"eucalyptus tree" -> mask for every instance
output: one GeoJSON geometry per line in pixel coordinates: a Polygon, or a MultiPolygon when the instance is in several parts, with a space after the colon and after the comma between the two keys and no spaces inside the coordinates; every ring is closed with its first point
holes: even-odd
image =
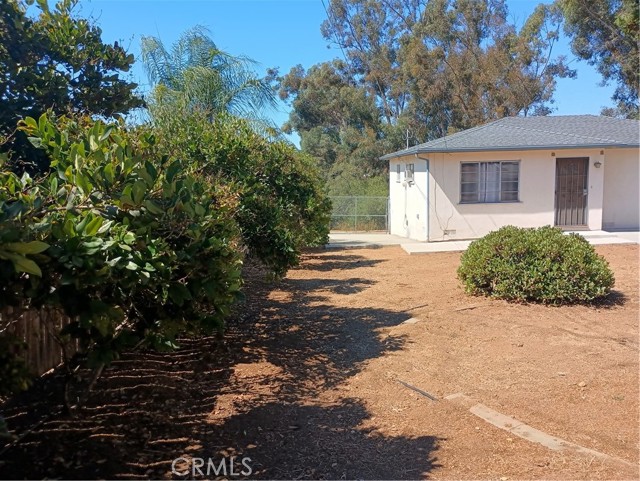
{"type": "Polygon", "coordinates": [[[544,114],[549,112],[556,78],[574,75],[563,58],[552,56],[553,48],[558,38],[562,17],[557,7],[539,6],[521,27],[508,22],[508,9],[504,0],[330,0],[327,9],[327,19],[321,27],[326,39],[338,45],[362,87],[375,95],[385,123],[393,124],[408,116],[411,123],[427,127],[421,134],[427,137],[444,135],[449,131],[467,128],[488,120],[508,115],[544,114]]]}
{"type": "Polygon", "coordinates": [[[384,127],[378,107],[374,96],[357,84],[345,62],[337,60],[314,65],[307,72],[299,65],[293,68],[285,75],[278,78],[281,99],[290,103],[292,110],[288,121],[283,127],[284,132],[289,133],[296,131],[300,136],[301,149],[312,156],[323,170],[331,176],[345,170],[345,166],[340,164],[349,163],[366,175],[376,175],[386,170],[385,163],[376,160],[397,145],[388,144],[383,133],[384,127]]]}
{"type": "Polygon", "coordinates": [[[617,85],[612,99],[617,102],[617,114],[629,117],[638,117],[638,107],[640,78],[640,55],[639,51],[640,39],[640,9],[638,0],[557,0],[557,4],[561,8],[565,18],[564,30],[571,40],[571,47],[574,54],[597,68],[605,83],[613,82],[617,85]]]}
{"type": "Polygon", "coordinates": [[[552,112],[553,96],[557,78],[575,77],[575,71],[568,68],[565,57],[553,57],[553,47],[558,40],[562,17],[558,9],[552,6],[539,5],[520,28],[509,22],[506,3],[502,0],[468,1],[456,2],[443,0],[428,3],[418,23],[400,53],[404,60],[402,64],[411,92],[410,107],[420,113],[431,127],[435,136],[441,136],[453,131],[469,128],[497,118],[516,115],[545,115],[552,112]]]}
{"type": "Polygon", "coordinates": [[[321,28],[324,38],[338,46],[341,58],[314,66],[305,71],[298,66],[279,79],[281,97],[290,102],[293,111],[285,127],[300,134],[302,150],[315,157],[333,182],[344,175],[368,178],[386,171],[386,163],[378,161],[382,154],[505,116],[551,113],[556,79],[575,75],[563,57],[553,55],[563,17],[557,5],[539,5],[521,26],[510,22],[506,0],[331,0],[325,3],[327,16],[321,28]]]}
{"type": "Polygon", "coordinates": [[[157,118],[167,114],[175,114],[176,110],[208,112],[212,116],[224,112],[250,120],[256,126],[267,129],[270,125],[265,114],[266,110],[275,105],[275,94],[268,81],[257,76],[254,70],[255,62],[247,57],[231,55],[217,47],[216,43],[212,40],[207,29],[197,26],[182,34],[178,40],[168,49],[158,37],[143,37],[141,46],[143,63],[150,82],[154,87],[150,97],[149,105],[151,114],[157,118]]]}

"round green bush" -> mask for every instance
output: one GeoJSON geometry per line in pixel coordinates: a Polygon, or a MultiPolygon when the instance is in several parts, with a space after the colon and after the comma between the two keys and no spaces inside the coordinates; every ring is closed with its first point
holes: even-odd
{"type": "Polygon", "coordinates": [[[513,301],[561,304],[587,302],[606,296],[614,285],[614,276],[606,260],[595,252],[594,248],[579,234],[564,234],[562,230],[548,226],[535,229],[506,226],[473,242],[462,256],[457,275],[469,294],[482,295],[513,301]]]}

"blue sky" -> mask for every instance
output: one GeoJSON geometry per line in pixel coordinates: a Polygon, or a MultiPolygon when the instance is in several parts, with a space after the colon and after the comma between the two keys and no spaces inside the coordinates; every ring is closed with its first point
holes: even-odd
{"type": "MultiPolygon", "coordinates": [[[[320,26],[325,17],[325,11],[321,0],[80,0],[80,15],[93,17],[103,31],[103,39],[109,43],[117,40],[139,59],[141,36],[157,36],[169,47],[185,30],[196,25],[206,26],[220,48],[234,55],[245,55],[257,61],[259,73],[271,67],[279,67],[282,73],[288,72],[291,67],[300,64],[307,68],[317,63],[341,56],[339,49],[329,46],[320,33],[320,26]]],[[[599,113],[601,107],[611,105],[613,86],[601,87],[599,74],[583,61],[573,60],[570,67],[578,69],[578,79],[560,79],[554,97],[556,115],[599,113]]],[[[507,0],[511,20],[520,25],[540,2],[525,0],[507,0]]],[[[133,79],[144,89],[148,81],[142,67],[138,61],[131,74],[133,79]]],[[[271,116],[280,126],[288,117],[287,106],[281,105],[271,116]]],[[[572,59],[567,40],[563,38],[555,50],[555,54],[563,54],[572,59]]]]}

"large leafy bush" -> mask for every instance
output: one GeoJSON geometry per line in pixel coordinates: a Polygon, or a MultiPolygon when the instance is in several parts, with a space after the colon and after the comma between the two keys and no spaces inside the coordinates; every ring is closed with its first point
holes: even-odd
{"type": "Polygon", "coordinates": [[[331,207],[319,171],[309,158],[300,153],[290,144],[281,140],[268,139],[258,133],[244,120],[224,114],[213,115],[196,111],[185,112],[175,111],[171,112],[155,111],[153,130],[160,150],[175,156],[183,155],[191,159],[191,166],[230,185],[237,194],[239,204],[235,216],[241,230],[244,243],[250,254],[258,258],[277,275],[281,275],[298,262],[301,248],[308,246],[322,245],[327,242],[331,207]]]}
{"type": "Polygon", "coordinates": [[[458,274],[468,293],[486,295],[507,300],[539,302],[553,304],[587,302],[606,296],[614,284],[614,276],[605,259],[594,252],[594,248],[581,236],[576,234],[565,234],[558,228],[547,227],[528,229],[506,226],[472,243],[462,256],[458,274]]]}
{"type": "MultiPolygon", "coordinates": [[[[260,259],[278,276],[297,263],[301,247],[325,242],[330,206],[316,171],[289,143],[264,139],[241,120],[223,116],[214,119],[186,117],[176,124],[127,130],[122,124],[109,125],[88,119],[62,118],[52,122],[45,114],[37,121],[28,117],[20,127],[34,145],[46,151],[51,161],[49,174],[38,178],[18,174],[0,164],[0,312],[8,306],[59,311],[73,320],[57,336],[62,340],[78,340],[90,366],[106,365],[124,349],[141,344],[160,349],[173,347],[177,334],[220,331],[233,303],[240,296],[242,260],[247,251],[260,259]]],[[[11,368],[13,379],[0,379],[5,385],[24,386],[24,371],[11,368]]]]}
{"type": "Polygon", "coordinates": [[[42,116],[39,121],[27,118],[22,126],[34,144],[46,149],[52,158],[50,175],[37,179],[7,171],[0,172],[0,308],[8,305],[59,310],[74,320],[60,335],[79,339],[92,364],[99,365],[111,361],[121,349],[142,342],[157,348],[170,347],[177,333],[207,331],[220,327],[239,291],[241,282],[240,232],[233,217],[237,204],[236,196],[213,178],[189,168],[187,160],[155,156],[152,136],[131,137],[122,129],[97,122],[64,120],[57,124],[42,116]]]}

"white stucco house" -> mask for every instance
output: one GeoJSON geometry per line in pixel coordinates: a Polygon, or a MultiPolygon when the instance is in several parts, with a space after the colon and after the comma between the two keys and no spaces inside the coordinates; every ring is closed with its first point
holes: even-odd
{"type": "Polygon", "coordinates": [[[572,230],[605,230],[638,229],[640,225],[640,158],[640,122],[589,115],[574,116],[508,117],[381,157],[389,162],[390,178],[389,233],[421,241],[436,241],[477,238],[503,226],[535,227],[553,225],[572,230]]]}

